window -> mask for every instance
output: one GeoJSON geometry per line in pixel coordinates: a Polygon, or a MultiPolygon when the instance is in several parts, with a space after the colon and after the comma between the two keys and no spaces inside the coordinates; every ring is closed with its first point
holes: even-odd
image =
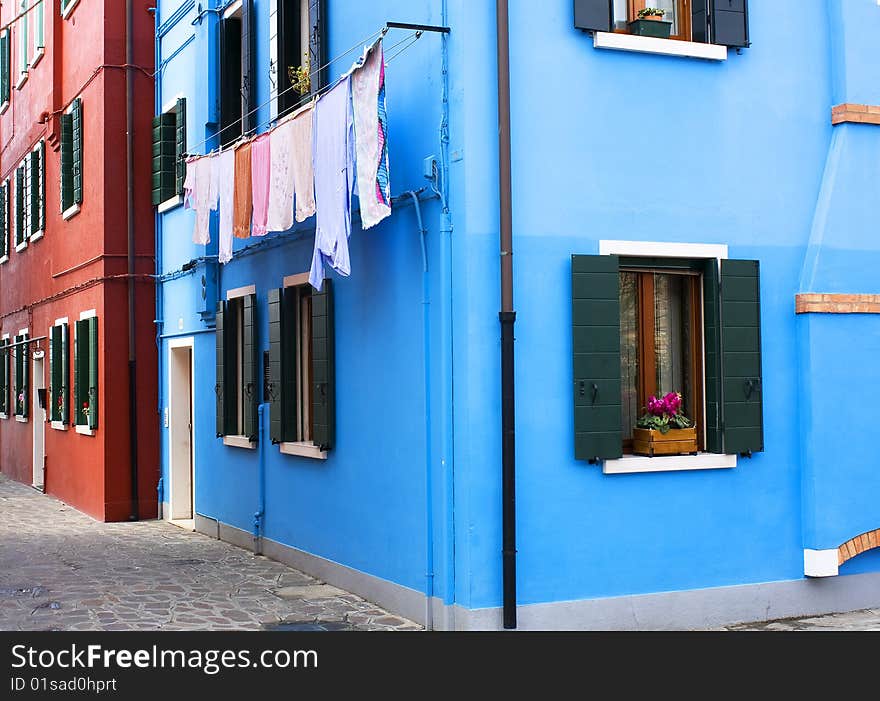
{"type": "Polygon", "coordinates": [[[253,288],[242,288],[228,292],[228,300],[219,302],[216,317],[216,392],[217,435],[242,440],[225,442],[242,447],[249,447],[257,440],[258,426],[258,370],[257,353],[256,296],[253,288]]]}
{"type": "Polygon", "coordinates": [[[28,4],[29,0],[20,0],[20,12],[25,15],[16,25],[19,36],[19,69],[20,73],[19,88],[27,76],[29,64],[29,53],[30,47],[28,35],[29,14],[24,14],[28,8],[28,4]]]}
{"type": "Polygon", "coordinates": [[[152,199],[153,205],[160,205],[182,194],[186,167],[184,156],[186,149],[186,98],[178,98],[173,106],[153,119],[152,199]]]}
{"type": "Polygon", "coordinates": [[[4,263],[8,260],[10,235],[10,216],[9,205],[10,201],[9,192],[9,180],[7,179],[0,186],[0,263],[4,263]]]}
{"type": "Polygon", "coordinates": [[[323,21],[324,3],[306,0],[273,0],[270,10],[270,53],[272,92],[272,117],[280,117],[296,109],[302,102],[305,96],[318,90],[326,83],[326,69],[320,70],[326,62],[323,50],[323,21]],[[298,70],[303,79],[296,88],[298,70]],[[314,71],[319,71],[314,75],[310,75],[314,71]],[[307,84],[305,78],[308,74],[307,84]]]}
{"type": "Polygon", "coordinates": [[[32,67],[36,65],[45,53],[44,28],[45,23],[44,10],[44,2],[40,1],[33,9],[31,14],[34,22],[34,31],[33,44],[34,58],[31,64],[32,67]]]}
{"type": "Polygon", "coordinates": [[[331,281],[325,279],[321,292],[314,291],[308,283],[306,274],[286,279],[284,288],[269,291],[269,367],[267,391],[270,408],[270,430],[272,443],[281,444],[283,452],[320,457],[315,450],[322,452],[332,449],[335,434],[333,299],[331,281]]]}
{"type": "Polygon", "coordinates": [[[15,251],[20,251],[27,247],[27,242],[29,227],[30,200],[29,191],[30,172],[26,164],[22,163],[16,168],[15,175],[16,179],[15,198],[15,251]]]}
{"type": "Polygon", "coordinates": [[[63,18],[67,18],[77,4],[78,4],[79,0],[61,0],[60,6],[61,8],[61,15],[63,18]]]}
{"type": "Polygon", "coordinates": [[[32,241],[36,240],[42,236],[45,230],[45,142],[40,141],[29,155],[27,162],[28,177],[27,188],[29,199],[28,207],[29,213],[29,227],[26,232],[32,241]]]}
{"type": "Polygon", "coordinates": [[[8,107],[10,98],[11,86],[11,37],[8,29],[4,29],[0,34],[0,113],[4,112],[8,107]]]}
{"type": "Polygon", "coordinates": [[[83,200],[83,182],[82,178],[83,166],[82,102],[81,98],[75,98],[61,118],[61,164],[60,191],[61,211],[64,219],[68,219],[79,211],[79,206],[83,200]]]}
{"type": "Polygon", "coordinates": [[[29,367],[28,360],[29,356],[28,329],[23,329],[15,336],[13,349],[14,367],[14,389],[13,400],[16,419],[26,420],[28,416],[29,390],[29,367]]]}
{"type": "Polygon", "coordinates": [[[9,334],[4,334],[0,340],[0,418],[8,418],[9,412],[9,395],[10,363],[9,334]]]}
{"type": "Polygon", "coordinates": [[[572,256],[572,339],[574,376],[575,458],[592,462],[622,457],[635,419],[642,411],[646,397],[655,392],[681,391],[690,418],[696,420],[701,451],[726,455],[749,454],[763,450],[762,379],[761,364],[759,273],[758,261],[702,259],[646,258],[613,255],[572,256]]]}
{"type": "Polygon", "coordinates": [[[50,330],[49,346],[50,356],[50,400],[49,416],[53,426],[57,428],[65,426],[69,423],[69,400],[68,389],[69,367],[69,327],[66,320],[59,320],[50,330]]]}
{"type": "Polygon", "coordinates": [[[662,20],[672,23],[669,38],[691,41],[690,14],[687,10],[688,4],[687,0],[613,0],[614,24],[615,31],[628,32],[628,22],[637,19],[638,12],[647,6],[661,9],[665,11],[662,20]]]}
{"type": "Polygon", "coordinates": [[[235,3],[226,10],[220,22],[220,79],[219,83],[220,97],[220,142],[224,145],[232,143],[242,135],[243,104],[248,104],[250,110],[254,105],[246,100],[245,81],[250,76],[245,76],[243,69],[243,52],[251,44],[249,36],[245,33],[250,24],[250,15],[244,22],[244,16],[249,10],[249,1],[235,3]]]}
{"type": "Polygon", "coordinates": [[[94,312],[84,312],[75,326],[74,367],[74,424],[77,428],[77,432],[89,434],[98,427],[98,319],[94,312]]]}

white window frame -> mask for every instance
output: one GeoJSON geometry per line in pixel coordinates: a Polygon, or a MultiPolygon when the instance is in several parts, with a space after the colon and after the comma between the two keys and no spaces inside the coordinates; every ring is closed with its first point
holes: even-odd
{"type": "MultiPolygon", "coordinates": [[[[11,374],[11,378],[14,390],[14,383],[18,368],[18,354],[14,352],[13,359],[13,371],[11,374]]],[[[29,419],[27,416],[23,416],[18,414],[14,414],[16,422],[23,423],[28,423],[29,419]]],[[[18,331],[17,336],[29,335],[29,328],[25,328],[18,331]]],[[[13,413],[14,413],[15,405],[17,405],[17,395],[14,399],[13,413]]],[[[29,359],[25,356],[23,362],[27,363],[29,359]]],[[[20,346],[16,346],[16,351],[17,351],[20,346]]],[[[28,398],[30,401],[30,393],[28,398]]]]}
{"type": "Polygon", "coordinates": [[[9,255],[8,253],[9,247],[12,242],[11,236],[14,226],[10,226],[10,212],[11,198],[9,193],[10,179],[7,177],[1,184],[5,189],[5,195],[7,202],[6,223],[5,221],[6,230],[1,232],[0,235],[6,236],[5,240],[7,253],[0,257],[0,264],[6,263],[9,259],[9,255]]]}
{"type": "MultiPolygon", "coordinates": [[[[225,446],[255,450],[257,446],[255,442],[249,440],[249,437],[239,434],[234,435],[228,435],[223,437],[223,442],[225,446]]],[[[256,289],[255,285],[251,285],[228,290],[226,296],[227,301],[235,299],[239,299],[256,293],[256,289]]],[[[243,371],[241,354],[236,353],[239,357],[236,370],[238,388],[243,385],[241,376],[243,371]]],[[[238,391],[238,405],[236,411],[240,412],[236,420],[237,425],[243,424],[243,400],[238,391]]],[[[242,325],[237,325],[236,329],[236,333],[239,337],[235,343],[243,343],[243,339],[240,338],[240,333],[242,329],[242,325]]],[[[228,328],[224,330],[228,333],[228,328]]]]}
{"type": "MultiPolygon", "coordinates": [[[[7,341],[10,339],[10,335],[11,334],[7,333],[0,336],[0,341],[7,341]]],[[[8,419],[10,414],[6,413],[0,412],[0,419],[8,419]]],[[[6,394],[7,404],[10,398],[9,386],[6,389],[6,394]]],[[[7,356],[7,363],[11,359],[7,356]]],[[[7,364],[7,368],[9,367],[7,364]]]]}
{"type": "MultiPolygon", "coordinates": [[[[43,150],[40,166],[38,169],[38,174],[41,181],[39,185],[41,192],[45,193],[45,188],[44,184],[46,167],[45,158],[45,147],[43,150]]],[[[43,237],[45,232],[42,227],[35,232],[27,237],[31,242],[36,241],[43,237]]],[[[32,151],[32,159],[34,154],[40,157],[41,145],[45,143],[41,140],[35,146],[32,151]]],[[[43,203],[44,219],[43,223],[45,227],[45,197],[42,197],[43,203]]],[[[35,215],[39,218],[39,212],[35,213],[31,211],[29,217],[32,219],[35,215]]],[[[30,202],[27,207],[30,211],[30,202]]],[[[30,189],[28,186],[28,196],[30,189]]],[[[31,170],[28,168],[28,172],[31,170]]]]}
{"type": "Polygon", "coordinates": [[[31,13],[34,18],[33,45],[34,57],[30,64],[31,68],[35,67],[42,58],[45,53],[45,4],[46,0],[42,0],[39,4],[35,6],[31,13]]]}
{"type": "MultiPolygon", "coordinates": [[[[183,204],[183,196],[177,193],[157,206],[157,213],[161,214],[171,210],[183,204]]],[[[177,100],[186,98],[183,93],[179,93],[162,105],[162,115],[166,114],[176,108],[177,100]]]]}
{"type": "MultiPolygon", "coordinates": [[[[19,32],[19,52],[18,59],[20,76],[15,89],[20,89],[26,81],[28,76],[29,60],[28,54],[30,47],[28,32],[28,27],[30,19],[30,13],[27,13],[16,25],[19,32]]],[[[22,12],[26,10],[28,6],[28,0],[20,0],[20,6],[19,11],[22,12]]]]}
{"type": "MultiPolygon", "coordinates": [[[[0,31],[0,36],[5,34],[7,38],[7,45],[9,48],[10,62],[11,64],[11,50],[12,34],[9,28],[0,31]]],[[[4,114],[8,109],[11,101],[7,99],[0,106],[0,115],[4,114]]],[[[10,83],[11,88],[12,74],[12,68],[10,64],[9,69],[9,74],[7,77],[10,83]]],[[[11,95],[11,89],[10,91],[10,97],[11,95]]]]}
{"type": "MultiPolygon", "coordinates": [[[[52,329],[65,325],[68,325],[68,331],[69,329],[69,321],[68,317],[64,317],[55,320],[54,324],[50,325],[49,340],[52,336],[52,329]]],[[[64,423],[63,421],[50,421],[50,427],[55,430],[66,431],[68,427],[64,423]]],[[[49,386],[49,390],[51,390],[51,359],[50,357],[49,367],[50,379],[49,386]]],[[[68,358],[70,354],[70,348],[69,337],[68,340],[68,358]]],[[[68,387],[68,404],[70,404],[70,393],[68,387]]],[[[49,409],[49,418],[52,415],[51,406],[49,409]]],[[[69,383],[69,377],[65,378],[69,383]]],[[[69,413],[70,406],[67,407],[69,413]]],[[[47,392],[51,395],[51,391],[47,392]]],[[[47,344],[51,346],[51,343],[47,344]]]]}
{"type": "MultiPolygon", "coordinates": [[[[66,210],[61,210],[62,220],[67,221],[81,211],[81,207],[80,204],[75,202],[73,205],[66,210]]],[[[63,173],[59,173],[59,206],[63,201],[63,173]]],[[[71,103],[65,110],[65,114],[71,114],[74,109],[74,101],[71,101],[71,103]]],[[[85,145],[84,138],[81,151],[81,157],[84,163],[85,155],[85,145]]],[[[84,125],[80,125],[81,132],[84,131],[84,125]]],[[[74,0],[74,3],[79,1],[78,0],[74,0]]]]}
{"type": "MultiPolygon", "coordinates": [[[[304,441],[286,442],[279,443],[279,452],[283,454],[322,460],[326,460],[328,456],[327,451],[323,451],[311,440],[304,441]]],[[[309,273],[306,272],[287,276],[283,279],[283,288],[298,287],[306,287],[309,283],[309,273]]],[[[305,359],[298,353],[297,360],[297,389],[300,393],[305,385],[303,381],[305,359]]],[[[299,308],[296,312],[297,326],[297,347],[302,348],[302,329],[299,308]]],[[[300,414],[303,405],[301,401],[302,397],[300,394],[296,399],[297,413],[298,417],[297,424],[300,425],[305,419],[300,414]]]]}
{"type": "MultiPolygon", "coordinates": [[[[84,424],[79,423],[81,413],[76,405],[76,398],[74,398],[74,424],[76,433],[81,435],[92,436],[96,435],[96,430],[89,427],[88,423],[84,424]]],[[[95,308],[87,311],[81,312],[80,317],[80,321],[97,317],[97,312],[95,308]]],[[[91,357],[86,362],[91,363],[91,357]]],[[[76,374],[76,367],[74,367],[74,374],[76,374]]],[[[74,337],[77,329],[74,328],[74,337]]],[[[74,338],[74,344],[78,340],[74,338]]]]}
{"type": "MultiPolygon", "coordinates": [[[[651,457],[643,456],[625,456],[621,458],[603,460],[603,474],[620,474],[721,469],[736,468],[738,456],[703,452],[696,455],[680,455],[651,457]]],[[[728,246],[724,244],[685,243],[611,240],[599,240],[599,255],[606,255],[700,259],[715,259],[720,261],[728,258],[728,246]]],[[[704,368],[703,386],[705,387],[705,366],[704,368]]],[[[705,413],[705,391],[703,399],[705,413]]]]}
{"type": "MultiPolygon", "coordinates": [[[[61,17],[66,20],[72,12],[75,7],[79,4],[79,0],[70,0],[67,6],[61,10],[61,17]]],[[[60,1],[63,2],[63,0],[60,1]]]]}

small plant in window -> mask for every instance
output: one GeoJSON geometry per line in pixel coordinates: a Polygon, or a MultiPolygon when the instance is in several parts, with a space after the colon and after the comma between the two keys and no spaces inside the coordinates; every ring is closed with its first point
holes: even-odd
{"type": "Polygon", "coordinates": [[[83,402],[82,410],[83,416],[87,421],[89,414],[89,403],[90,402],[87,401],[83,402]]]}
{"type": "Polygon", "coordinates": [[[24,414],[24,406],[25,400],[24,391],[20,391],[17,397],[17,403],[16,412],[19,416],[24,414]]]}
{"type": "Polygon", "coordinates": [[[660,399],[652,395],[646,403],[646,412],[637,420],[636,427],[647,429],[658,430],[665,435],[670,429],[683,429],[692,427],[692,423],[682,412],[682,394],[675,392],[670,392],[660,399]]]}
{"type": "Polygon", "coordinates": [[[666,12],[664,9],[651,7],[646,7],[638,12],[638,19],[660,20],[664,17],[666,12]]]}
{"type": "Polygon", "coordinates": [[[645,412],[636,422],[633,438],[633,453],[651,455],[660,454],[697,453],[697,447],[695,426],[683,412],[682,394],[675,392],[671,392],[660,398],[652,395],[646,403],[645,412]]]}
{"type": "Polygon", "coordinates": [[[640,36],[669,39],[673,22],[664,19],[666,11],[660,8],[646,7],[638,12],[636,19],[627,23],[630,33],[640,36]]]}
{"type": "Polygon", "coordinates": [[[288,78],[293,89],[302,96],[311,93],[310,63],[307,58],[302,66],[296,67],[288,66],[288,78]]]}

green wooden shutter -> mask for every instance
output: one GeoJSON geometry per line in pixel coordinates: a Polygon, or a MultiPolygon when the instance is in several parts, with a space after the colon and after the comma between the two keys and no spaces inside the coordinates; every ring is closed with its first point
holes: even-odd
{"type": "Polygon", "coordinates": [[[74,204],[74,198],[73,183],[74,179],[73,158],[73,119],[71,114],[65,113],[60,116],[61,134],[60,161],[60,169],[61,173],[60,184],[61,209],[63,213],[74,204]]]}
{"type": "Polygon", "coordinates": [[[8,240],[9,229],[8,206],[8,188],[6,182],[0,186],[0,257],[7,256],[9,251],[8,240]]]}
{"type": "Polygon", "coordinates": [[[240,98],[242,102],[242,133],[246,134],[255,130],[257,125],[257,81],[256,58],[256,32],[257,18],[254,8],[254,0],[243,0],[241,6],[241,67],[240,98]]]}
{"type": "MultiPolygon", "coordinates": [[[[21,391],[23,395],[22,411],[20,415],[25,418],[29,416],[29,404],[30,400],[29,391],[29,351],[30,345],[27,342],[19,347],[21,354],[22,378],[21,391]]],[[[30,336],[25,333],[20,339],[27,340],[30,336]]]]}
{"type": "Polygon", "coordinates": [[[268,294],[269,365],[268,400],[270,407],[270,438],[273,444],[285,442],[286,438],[284,432],[284,409],[282,400],[284,375],[283,362],[283,342],[282,319],[284,314],[283,289],[269,289],[268,294]]]}
{"type": "Polygon", "coordinates": [[[74,372],[75,388],[74,425],[86,425],[88,421],[88,413],[91,407],[87,405],[89,398],[89,326],[88,320],[80,320],[75,322],[75,348],[74,372]]]}
{"type": "Polygon", "coordinates": [[[335,439],[335,374],[334,351],[333,287],[331,280],[324,280],[321,292],[312,291],[312,367],[313,389],[312,404],[313,433],[312,440],[321,450],[329,450],[333,448],[335,439]]]}
{"type": "Polygon", "coordinates": [[[160,204],[174,195],[176,191],[176,143],[177,121],[176,112],[168,112],[157,116],[153,120],[152,194],[152,200],[154,205],[160,204]]]}
{"type": "Polygon", "coordinates": [[[328,73],[326,49],[327,45],[326,36],[326,23],[327,11],[326,0],[307,0],[309,4],[309,71],[315,74],[311,76],[311,89],[313,94],[328,84],[328,73]]]}
{"type": "Polygon", "coordinates": [[[14,345],[12,351],[12,356],[14,360],[14,377],[12,402],[13,412],[16,416],[20,414],[20,409],[19,394],[20,396],[23,381],[22,374],[22,367],[20,351],[21,346],[17,344],[21,341],[21,336],[15,335],[13,339],[14,345]]]}
{"type": "Polygon", "coordinates": [[[61,354],[60,326],[53,326],[50,331],[49,348],[50,381],[49,402],[49,412],[50,421],[55,422],[60,421],[60,414],[59,399],[61,396],[60,358],[61,354]]]}
{"type": "Polygon", "coordinates": [[[704,271],[703,287],[704,347],[705,401],[706,451],[712,453],[724,453],[722,430],[722,387],[720,337],[720,280],[718,260],[713,258],[706,261],[704,271]]]}
{"type": "Polygon", "coordinates": [[[31,151],[27,160],[30,176],[29,180],[30,214],[30,226],[27,235],[29,236],[37,233],[40,229],[40,218],[39,214],[40,202],[40,172],[39,155],[38,151],[31,151]]]}
{"type": "Polygon", "coordinates": [[[8,416],[8,398],[9,370],[8,347],[8,340],[4,339],[0,343],[0,363],[2,363],[2,368],[0,368],[0,413],[8,416]]]}
{"type": "Polygon", "coordinates": [[[222,300],[218,300],[215,316],[216,324],[215,334],[216,354],[215,358],[216,370],[215,394],[216,400],[216,433],[218,437],[227,435],[227,407],[225,387],[226,359],[226,336],[225,331],[226,303],[222,300]]]}
{"type": "Polygon", "coordinates": [[[573,255],[572,260],[572,339],[574,394],[575,458],[593,463],[603,459],[614,459],[622,456],[622,424],[620,346],[620,287],[619,258],[615,256],[591,256],[573,255]]]}
{"type": "Polygon", "coordinates": [[[89,384],[88,395],[89,406],[88,419],[89,428],[94,429],[98,427],[98,384],[99,380],[98,373],[99,350],[98,323],[97,317],[93,317],[88,320],[88,380],[89,384]]]}
{"type": "Polygon", "coordinates": [[[77,204],[81,204],[83,200],[83,134],[82,111],[82,99],[76,98],[73,103],[72,116],[72,135],[73,201],[77,204]]]}
{"type": "Polygon", "coordinates": [[[175,128],[175,187],[174,192],[177,194],[182,194],[186,173],[186,164],[185,160],[186,148],[186,98],[181,98],[177,100],[175,110],[176,123],[175,128]]]}
{"type": "Polygon", "coordinates": [[[243,311],[243,346],[242,371],[243,385],[240,389],[243,397],[243,434],[252,441],[256,440],[258,435],[258,403],[259,395],[258,358],[256,307],[256,294],[250,294],[242,297],[243,311]]]}
{"type": "Polygon", "coordinates": [[[11,80],[10,75],[10,34],[8,29],[0,33],[0,103],[5,103],[9,101],[10,97],[11,80]]]}
{"type": "Polygon", "coordinates": [[[15,196],[16,200],[15,223],[15,245],[17,246],[23,242],[25,238],[24,219],[25,200],[24,193],[24,170],[21,165],[15,170],[16,186],[16,191],[15,196]]]}
{"type": "Polygon", "coordinates": [[[61,331],[60,366],[61,384],[60,388],[61,394],[60,421],[65,425],[69,424],[69,406],[70,402],[69,391],[70,362],[69,361],[69,324],[61,324],[61,331]]]}
{"type": "Polygon", "coordinates": [[[36,212],[34,215],[38,222],[38,230],[45,231],[45,222],[46,194],[45,196],[46,169],[45,141],[41,140],[38,145],[37,153],[39,162],[38,175],[39,180],[38,189],[38,204],[36,212]]]}
{"type": "Polygon", "coordinates": [[[722,260],[721,265],[721,359],[723,411],[723,441],[725,454],[748,454],[763,451],[762,369],[761,350],[759,262],[747,260],[722,260]]]}

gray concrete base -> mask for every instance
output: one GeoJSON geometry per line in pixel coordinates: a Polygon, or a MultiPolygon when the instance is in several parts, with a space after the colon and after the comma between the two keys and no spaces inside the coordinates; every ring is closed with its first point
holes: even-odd
{"type": "MultiPolygon", "coordinates": [[[[741,623],[825,614],[880,607],[880,572],[818,579],[814,578],[663,593],[536,604],[518,606],[518,630],[685,630],[715,628],[741,623]]],[[[264,555],[375,603],[391,612],[425,625],[427,612],[423,593],[326,559],[268,539],[263,539],[262,548],[264,555]]],[[[469,609],[456,605],[446,606],[440,599],[432,598],[433,627],[437,630],[501,630],[502,626],[502,608],[469,609]]],[[[253,537],[249,533],[197,513],[195,520],[196,531],[253,551],[253,537]]]]}

